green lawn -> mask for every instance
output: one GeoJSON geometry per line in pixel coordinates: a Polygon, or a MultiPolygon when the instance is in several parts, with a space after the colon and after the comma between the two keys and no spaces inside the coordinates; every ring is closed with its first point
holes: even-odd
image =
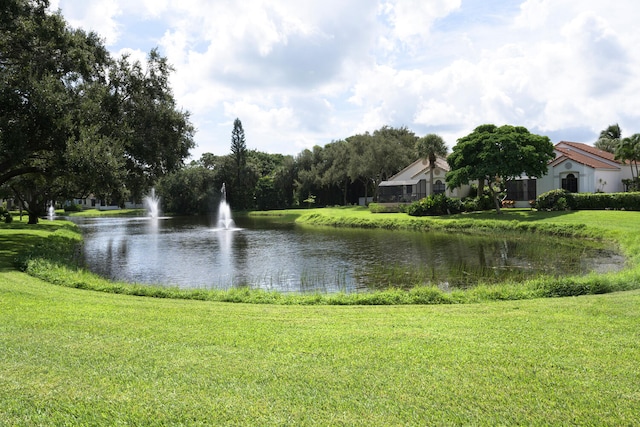
{"type": "MultiPolygon", "coordinates": [[[[31,228],[20,225],[0,226],[0,425],[483,425],[632,425],[637,424],[640,392],[640,290],[601,295],[448,305],[362,306],[235,304],[205,301],[150,298],[74,289],[50,284],[14,270],[12,258],[54,233],[65,235],[67,226],[56,221],[31,228]]],[[[580,212],[573,214],[534,218],[538,221],[573,225],[582,223],[620,241],[628,253],[636,249],[637,212],[580,212]]],[[[513,212],[525,222],[533,219],[529,214],[513,212]]],[[[368,215],[355,210],[350,215],[368,215]]]]}

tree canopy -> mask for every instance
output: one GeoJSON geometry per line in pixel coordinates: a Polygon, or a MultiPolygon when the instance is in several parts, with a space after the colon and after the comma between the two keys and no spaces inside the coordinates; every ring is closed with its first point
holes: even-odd
{"type": "Polygon", "coordinates": [[[507,181],[525,175],[531,178],[541,177],[547,173],[548,162],[554,158],[554,147],[548,137],[532,134],[525,127],[506,125],[499,127],[492,124],[486,124],[477,127],[472,133],[459,139],[447,159],[451,169],[446,175],[446,181],[449,187],[455,188],[474,180],[484,180],[489,183],[489,189],[496,205],[496,211],[500,213],[500,202],[497,197],[498,188],[505,185],[507,181]]]}
{"type": "Polygon", "coordinates": [[[0,19],[0,186],[10,187],[18,199],[22,200],[30,215],[30,222],[36,222],[48,201],[61,197],[67,199],[85,197],[90,193],[120,203],[130,196],[141,197],[158,177],[180,168],[194,145],[193,132],[188,113],[177,109],[167,80],[172,70],[167,61],[154,50],[150,52],[147,63],[130,62],[126,55],[114,61],[96,34],[70,28],[59,13],[53,14],[47,11],[48,0],[6,0],[0,19]]]}

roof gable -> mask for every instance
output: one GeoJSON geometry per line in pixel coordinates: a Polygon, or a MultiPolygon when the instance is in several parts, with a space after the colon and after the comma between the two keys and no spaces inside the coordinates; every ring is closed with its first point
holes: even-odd
{"type": "Polygon", "coordinates": [[[597,169],[610,169],[615,170],[620,169],[621,163],[615,159],[613,154],[589,145],[582,143],[562,141],[555,145],[555,149],[559,155],[555,159],[550,162],[550,166],[555,166],[569,159],[589,167],[597,169]]]}
{"type": "MultiPolygon", "coordinates": [[[[420,175],[429,171],[429,164],[428,159],[420,158],[390,178],[389,177],[389,181],[408,180],[414,180],[420,175]]],[[[445,172],[449,170],[449,166],[445,158],[441,157],[436,157],[436,167],[443,170],[445,172]]]]}

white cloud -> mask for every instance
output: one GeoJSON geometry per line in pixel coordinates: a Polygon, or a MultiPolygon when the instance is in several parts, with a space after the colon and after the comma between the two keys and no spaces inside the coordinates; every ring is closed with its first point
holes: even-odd
{"type": "Polygon", "coordinates": [[[619,0],[615,7],[600,0],[540,0],[473,2],[454,0],[352,0],[268,0],[160,0],[102,0],[96,1],[58,0],[64,16],[73,24],[98,31],[116,53],[128,46],[137,58],[156,45],[177,69],[171,80],[178,103],[193,114],[192,118],[198,130],[196,157],[205,150],[221,154],[228,151],[233,118],[238,117],[243,121],[249,147],[266,151],[296,154],[303,148],[386,126],[406,126],[421,135],[432,132],[440,133],[450,145],[482,123],[515,124],[570,139],[597,133],[609,124],[617,122],[631,133],[640,132],[640,100],[636,95],[640,86],[640,54],[636,53],[640,32],[634,21],[640,13],[640,2],[619,0]]]}
{"type": "Polygon", "coordinates": [[[392,33],[398,40],[403,41],[415,36],[419,37],[426,37],[429,33],[433,22],[448,15],[459,8],[461,4],[461,0],[433,0],[429,1],[419,0],[389,0],[383,3],[381,10],[388,15],[392,26],[392,33]]]}
{"type": "Polygon", "coordinates": [[[551,0],[527,0],[520,5],[520,14],[515,19],[515,26],[520,27],[534,29],[541,28],[546,22],[550,12],[551,0]]]}
{"type": "Polygon", "coordinates": [[[107,46],[111,46],[119,39],[121,32],[121,26],[116,19],[122,14],[122,10],[117,0],[103,0],[96,2],[89,2],[82,0],[59,0],[50,4],[50,9],[55,10],[64,6],[63,15],[72,27],[80,27],[89,30],[94,31],[103,37],[107,46]]]}

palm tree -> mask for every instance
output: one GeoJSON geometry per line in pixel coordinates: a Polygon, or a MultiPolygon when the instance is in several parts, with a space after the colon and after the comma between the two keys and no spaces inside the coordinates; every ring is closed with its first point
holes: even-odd
{"type": "Polygon", "coordinates": [[[615,160],[629,161],[631,167],[633,188],[637,190],[639,173],[638,162],[640,159],[640,134],[635,134],[629,137],[622,139],[615,150],[615,160]]]}
{"type": "Polygon", "coordinates": [[[620,126],[616,123],[615,125],[609,125],[605,130],[601,131],[598,139],[595,144],[595,147],[604,151],[611,153],[615,153],[617,147],[620,143],[622,135],[620,126]]]}
{"type": "Polygon", "coordinates": [[[433,172],[436,162],[437,156],[444,157],[447,155],[448,149],[442,137],[435,134],[429,134],[416,140],[416,149],[418,156],[428,160],[430,171],[430,187],[429,195],[433,195],[433,172]]]}

